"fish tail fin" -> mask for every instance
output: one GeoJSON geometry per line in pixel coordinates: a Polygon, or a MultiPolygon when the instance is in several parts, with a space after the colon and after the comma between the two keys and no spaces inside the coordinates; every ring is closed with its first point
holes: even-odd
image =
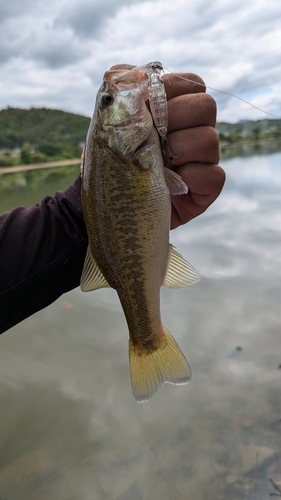
{"type": "Polygon", "coordinates": [[[136,347],[130,338],[129,345],[130,373],[133,395],[138,402],[143,402],[148,400],[158,391],[162,384],[166,382],[171,384],[180,385],[187,384],[191,378],[191,371],[188,362],[172,336],[164,326],[161,340],[154,349],[136,347]]]}

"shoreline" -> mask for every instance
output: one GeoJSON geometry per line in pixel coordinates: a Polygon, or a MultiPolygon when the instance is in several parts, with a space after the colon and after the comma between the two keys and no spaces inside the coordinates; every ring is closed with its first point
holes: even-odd
{"type": "Polygon", "coordinates": [[[80,165],[81,161],[80,157],[77,159],[62,160],[51,162],[41,163],[22,165],[20,165],[12,167],[0,167],[0,175],[9,174],[28,171],[33,170],[40,170],[46,168],[54,168],[73,165],[80,165]]]}

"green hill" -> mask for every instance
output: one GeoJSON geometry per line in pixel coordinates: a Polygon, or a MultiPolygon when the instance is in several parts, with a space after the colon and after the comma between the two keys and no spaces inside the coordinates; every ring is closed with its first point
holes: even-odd
{"type": "Polygon", "coordinates": [[[230,123],[224,122],[217,123],[217,131],[219,132],[220,140],[225,141],[231,143],[243,140],[250,141],[269,140],[280,139],[281,135],[281,119],[269,119],[265,118],[267,119],[253,121],[251,120],[242,120],[234,124],[230,123]]]}
{"type": "Polygon", "coordinates": [[[0,166],[14,166],[20,164],[39,163],[49,161],[55,161],[65,159],[79,158],[81,154],[83,144],[85,140],[90,121],[90,118],[83,116],[58,110],[42,108],[21,109],[9,107],[0,111],[0,166]]]}
{"type": "Polygon", "coordinates": [[[90,121],[90,118],[83,116],[58,110],[42,108],[21,109],[9,107],[0,111],[0,148],[7,148],[11,149],[17,147],[21,148],[25,143],[36,149],[43,144],[50,144],[56,146],[68,145],[69,146],[78,146],[80,142],[84,142],[90,121]]]}

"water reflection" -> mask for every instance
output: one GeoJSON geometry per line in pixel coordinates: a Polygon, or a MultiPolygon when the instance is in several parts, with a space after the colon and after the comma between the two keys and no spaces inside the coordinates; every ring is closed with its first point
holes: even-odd
{"type": "MultiPolygon", "coordinates": [[[[176,499],[217,500],[265,500],[274,490],[268,478],[281,482],[281,452],[280,448],[281,414],[280,390],[281,370],[280,326],[281,272],[280,232],[281,228],[280,175],[281,152],[222,160],[228,179],[224,192],[207,213],[172,233],[172,241],[203,276],[199,285],[183,290],[162,290],[163,320],[186,354],[194,372],[192,382],[186,387],[164,386],[148,404],[136,404],[131,395],[127,354],[128,333],[122,311],[114,291],[106,290],[85,294],[75,290],[0,337],[0,496],[1,500],[34,500],[39,498],[150,500],[176,499]]],[[[72,172],[57,178],[33,180],[13,191],[1,191],[1,212],[9,205],[36,202],[45,194],[67,186],[75,176],[72,172]]]]}
{"type": "Polygon", "coordinates": [[[79,167],[75,166],[68,166],[59,168],[22,172],[11,174],[0,175],[0,213],[11,210],[16,206],[22,205],[25,206],[29,206],[41,200],[46,195],[53,195],[56,191],[65,189],[79,174],[79,167]]]}
{"type": "Polygon", "coordinates": [[[241,143],[237,145],[232,145],[232,147],[222,146],[221,149],[222,159],[224,160],[237,157],[250,157],[256,155],[265,155],[267,156],[281,151],[281,146],[279,141],[274,141],[270,142],[264,142],[266,143],[261,142],[253,144],[251,143],[241,143]]]}

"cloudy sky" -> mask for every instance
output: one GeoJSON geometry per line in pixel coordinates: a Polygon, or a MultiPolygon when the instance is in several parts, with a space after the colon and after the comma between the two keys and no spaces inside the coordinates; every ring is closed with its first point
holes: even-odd
{"type": "MultiPolygon", "coordinates": [[[[138,65],[159,59],[170,71],[193,72],[199,74],[209,87],[236,94],[269,112],[281,117],[281,0],[71,0],[0,0],[0,109],[10,106],[27,108],[31,106],[56,108],[90,116],[93,110],[96,92],[101,83],[103,74],[113,64],[125,62],[138,65]]],[[[255,120],[267,116],[236,99],[210,90],[218,104],[218,121],[234,122],[246,118],[255,120]]]]}

